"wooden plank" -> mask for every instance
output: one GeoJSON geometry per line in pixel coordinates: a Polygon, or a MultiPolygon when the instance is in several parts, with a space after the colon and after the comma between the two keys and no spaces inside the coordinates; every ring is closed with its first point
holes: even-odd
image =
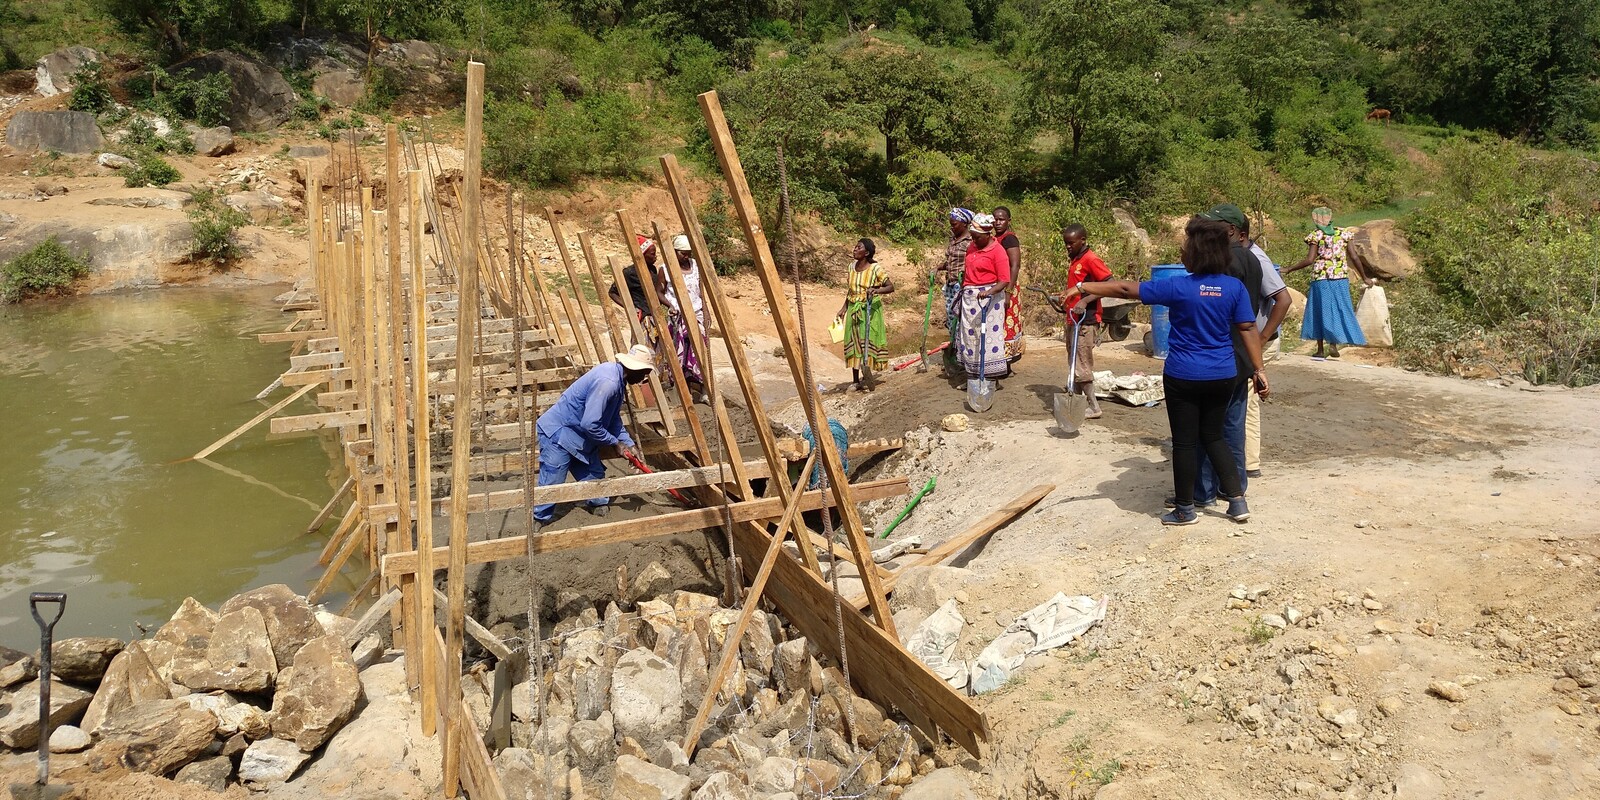
{"type": "Polygon", "coordinates": [[[266,409],[247,422],[191,457],[195,459],[205,458],[260,423],[283,409],[293,402],[309,393],[315,384],[304,387],[266,409]]]}
{"type": "MultiPolygon", "coordinates": [[[[814,452],[804,464],[797,483],[793,486],[786,506],[744,600],[744,606],[734,627],[725,636],[721,661],[711,678],[696,715],[689,725],[681,746],[684,752],[692,757],[705,724],[716,701],[718,693],[734,663],[740,656],[743,635],[756,610],[777,558],[782,554],[786,533],[792,527],[815,456],[814,452]]],[[[800,543],[800,549],[805,550],[805,543],[800,543]]]]}
{"type": "Polygon", "coordinates": [[[317,329],[307,329],[304,330],[277,331],[259,334],[257,336],[258,343],[265,344],[292,343],[303,342],[325,335],[325,331],[317,329]]]}
{"type": "MultiPolygon", "coordinates": [[[[799,394],[808,407],[808,417],[821,449],[821,460],[841,515],[842,524],[857,564],[872,563],[872,554],[856,507],[849,498],[849,485],[836,444],[827,433],[826,414],[818,392],[804,366],[804,344],[792,314],[738,155],[715,91],[700,95],[699,100],[736,214],[740,220],[784,350],[799,356],[786,359],[799,394]]],[[[874,620],[890,638],[896,634],[891,612],[874,570],[862,570],[861,578],[874,620]]]]}
{"type": "Polygon", "coordinates": [[[374,630],[381,621],[391,613],[401,600],[401,592],[397,589],[390,589],[372,606],[355,623],[344,636],[345,647],[353,647],[374,630]]]}
{"type": "MultiPolygon", "coordinates": [[[[619,292],[632,334],[634,343],[648,345],[648,339],[640,323],[639,311],[634,305],[631,292],[627,291],[625,277],[615,258],[608,257],[607,262],[619,292]]],[[[656,406],[664,411],[668,409],[668,401],[658,374],[653,369],[648,380],[650,399],[656,406]]],[[[676,434],[673,414],[663,413],[663,424],[668,437],[676,434]]],[[[627,245],[632,249],[636,249],[637,245],[630,238],[627,245]]],[[[642,281],[645,276],[640,272],[642,281]]]]}
{"type": "Polygon", "coordinates": [[[354,475],[350,475],[333,494],[330,499],[307,527],[306,533],[311,533],[321,528],[331,516],[339,501],[353,488],[355,480],[354,475]]]}
{"type": "MultiPolygon", "coordinates": [[[[535,553],[551,552],[672,535],[719,525],[728,514],[736,523],[772,519],[781,516],[784,505],[775,498],[762,498],[712,507],[673,512],[643,518],[595,524],[575,529],[543,532],[529,536],[515,536],[470,543],[465,551],[468,564],[485,563],[526,556],[531,542],[535,553]]],[[[908,494],[910,489],[904,476],[860,483],[852,487],[861,502],[908,494]]],[[[382,561],[382,569],[387,575],[413,572],[418,569],[417,552],[387,554],[382,561]]],[[[816,510],[832,503],[833,498],[820,490],[806,492],[801,502],[801,511],[816,510]]],[[[441,546],[431,551],[435,565],[450,552],[441,546]]],[[[749,563],[756,564],[761,560],[757,557],[749,563]]]]}
{"type": "Polygon", "coordinates": [[[337,428],[368,423],[370,415],[364,408],[355,410],[326,412],[272,419],[270,427],[271,434],[283,434],[319,430],[329,428],[337,428]]]}
{"type": "MultiPolygon", "coordinates": [[[[437,706],[447,731],[455,725],[456,734],[445,737],[450,741],[459,742],[459,749],[456,755],[458,778],[472,800],[507,800],[507,796],[481,737],[473,726],[471,713],[465,708],[464,697],[458,688],[453,695],[446,693],[437,698],[437,706]]],[[[446,645],[436,630],[432,636],[438,656],[434,665],[436,671],[447,669],[449,665],[444,652],[446,645]]],[[[454,798],[458,793],[458,789],[446,788],[446,795],[454,798]]],[[[459,688],[460,678],[458,673],[454,684],[459,688]]]]}
{"type": "MultiPolygon", "coordinates": [[[[904,438],[882,438],[863,442],[852,442],[847,451],[847,458],[853,462],[881,453],[902,449],[904,445],[904,438]]],[[[794,461],[807,458],[811,450],[810,444],[800,437],[785,437],[776,441],[780,454],[787,460],[794,461]]]]}
{"type": "MultiPolygon", "coordinates": [[[[939,564],[1009,523],[1030,509],[1056,488],[1054,484],[1042,484],[1033,487],[1005,505],[984,517],[962,532],[945,540],[905,566],[930,566],[939,564]]],[[[902,567],[884,580],[884,592],[891,592],[906,567],[902,567]]],[[[866,599],[864,595],[857,595],[846,600],[858,609],[865,607],[866,599]]]]}
{"type": "MultiPolygon", "coordinates": [[[[632,475],[538,486],[538,503],[569,503],[604,497],[633,495],[716,484],[732,472],[731,467],[720,473],[718,464],[707,466],[632,475]]],[[[525,500],[523,488],[471,494],[467,506],[469,514],[520,507],[525,500]]],[[[394,504],[372,505],[370,512],[377,518],[382,519],[395,514],[399,508],[394,504]]],[[[768,477],[764,463],[752,461],[745,465],[755,477],[768,477]]],[[[435,513],[443,513],[447,507],[448,497],[434,502],[435,513]]]]}
{"type": "MultiPolygon", "coordinates": [[[[765,421],[768,417],[756,377],[749,364],[731,307],[724,294],[691,198],[675,158],[669,154],[661,159],[669,190],[696,256],[704,266],[701,281],[707,304],[717,320],[751,419],[765,421]]],[[[753,426],[771,475],[784,474],[770,425],[763,422],[753,426]]],[[[820,575],[821,569],[815,554],[808,548],[801,548],[802,561],[814,572],[820,575]]],[[[780,481],[771,484],[776,491],[778,499],[787,502],[788,483],[780,481]]]]}
{"type": "Polygon", "coordinates": [[[302,355],[290,357],[289,361],[291,369],[303,370],[321,367],[329,367],[338,366],[344,363],[344,353],[336,350],[319,353],[309,353],[302,355]]]}
{"type": "MultiPolygon", "coordinates": [[[[504,660],[511,657],[512,651],[506,644],[481,624],[469,616],[465,616],[466,631],[487,650],[498,659],[504,660]]],[[[448,605],[448,598],[435,587],[433,593],[437,605],[448,605]]]]}
{"type": "Polygon", "coordinates": [[[345,381],[350,379],[352,371],[347,368],[313,370],[284,373],[281,377],[283,385],[287,387],[319,385],[333,381],[345,381]]]}
{"type": "MultiPolygon", "coordinates": [[[[546,206],[543,210],[544,215],[551,228],[555,247],[568,278],[583,325],[592,334],[595,328],[590,316],[586,300],[582,291],[582,286],[568,250],[559,221],[553,208],[546,206]]],[[[599,341],[595,340],[590,343],[595,349],[592,364],[611,359],[609,354],[605,353],[599,341]]],[[[577,322],[569,313],[569,319],[576,330],[577,322]]],[[[596,286],[596,291],[603,301],[603,293],[600,287],[596,286]]]]}
{"type": "MultiPolygon", "coordinates": [[[[421,706],[421,725],[424,736],[433,737],[436,732],[438,682],[437,661],[441,656],[434,647],[437,634],[434,603],[417,602],[413,610],[416,616],[414,626],[421,651],[418,692],[421,706]]],[[[425,295],[421,251],[421,210],[423,190],[422,170],[411,170],[408,174],[409,189],[408,204],[409,267],[412,289],[409,309],[412,331],[425,330],[425,295]]],[[[413,447],[419,474],[431,469],[430,407],[427,401],[414,403],[413,447]]],[[[432,576],[433,514],[417,515],[415,536],[411,547],[425,551],[421,574],[432,576]]],[[[429,377],[426,368],[413,368],[412,373],[412,397],[419,398],[429,397],[429,377]]],[[[431,507],[432,485],[430,480],[418,480],[416,501],[419,508],[431,507]]],[[[426,363],[424,337],[412,336],[411,357],[414,366],[426,363]]]]}
{"type": "MultiPolygon", "coordinates": [[[[478,317],[478,248],[479,228],[484,64],[470,61],[467,68],[466,145],[464,164],[463,240],[458,281],[462,308],[457,313],[458,330],[456,360],[458,366],[472,363],[474,330],[478,317]]],[[[467,463],[471,448],[471,425],[453,425],[453,472],[447,578],[448,609],[445,642],[445,680],[447,696],[457,704],[461,697],[460,679],[465,610],[465,591],[468,526],[467,504],[469,491],[467,463]]],[[[461,752],[470,748],[463,733],[468,719],[457,719],[447,726],[444,756],[444,785],[447,797],[454,797],[460,778],[461,752]]],[[[456,420],[470,418],[471,376],[469,369],[456,369],[456,420]]]]}
{"type": "Polygon", "coordinates": [[[342,545],[345,537],[351,534],[351,531],[356,529],[356,523],[362,515],[363,506],[360,501],[360,495],[363,490],[358,486],[357,491],[358,497],[347,510],[319,556],[317,564],[325,566],[329,564],[334,555],[342,545]]]}

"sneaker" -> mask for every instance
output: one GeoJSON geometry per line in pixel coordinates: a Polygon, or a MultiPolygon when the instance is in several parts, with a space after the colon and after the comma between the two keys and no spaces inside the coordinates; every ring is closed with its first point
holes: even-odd
{"type": "Polygon", "coordinates": [[[1160,518],[1162,524],[1168,526],[1183,526],[1196,524],[1199,520],[1199,516],[1192,507],[1177,507],[1160,518]]]}
{"type": "Polygon", "coordinates": [[[1244,497],[1230,498],[1228,502],[1227,516],[1235,522],[1242,523],[1248,520],[1250,516],[1250,512],[1246,501],[1244,497]]]}
{"type": "Polygon", "coordinates": [[[1262,470],[1258,469],[1246,470],[1246,476],[1253,479],[1262,477],[1262,470]]]}
{"type": "MultiPolygon", "coordinates": [[[[1196,500],[1194,504],[1195,508],[1211,508],[1218,503],[1215,498],[1208,500],[1196,500]]],[[[1167,496],[1164,501],[1164,507],[1170,509],[1177,508],[1178,504],[1175,496],[1167,496]]]]}

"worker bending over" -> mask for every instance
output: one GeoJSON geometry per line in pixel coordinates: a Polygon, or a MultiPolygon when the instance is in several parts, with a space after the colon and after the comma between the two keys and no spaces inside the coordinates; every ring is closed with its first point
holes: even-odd
{"type": "MultiPolygon", "coordinates": [[[[538,486],[562,483],[569,472],[578,482],[604,478],[605,470],[600,449],[612,446],[619,448],[625,457],[630,456],[635,443],[622,424],[621,409],[625,399],[627,385],[639,384],[647,380],[654,369],[655,354],[647,345],[636,344],[629,351],[616,354],[614,361],[597,365],[570,385],[551,408],[538,418],[537,429],[540,462],[538,486]]],[[[553,521],[554,503],[547,503],[534,506],[533,519],[537,526],[553,521]]],[[[609,497],[589,499],[586,504],[595,516],[605,516],[609,509],[609,497]]]]}

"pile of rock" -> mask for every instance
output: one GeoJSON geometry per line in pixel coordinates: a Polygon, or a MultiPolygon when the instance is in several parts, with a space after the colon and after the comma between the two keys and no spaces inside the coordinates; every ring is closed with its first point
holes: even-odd
{"type": "Polygon", "coordinates": [[[152,637],[125,643],[113,638],[75,638],[58,641],[52,648],[51,676],[40,675],[37,656],[9,651],[0,676],[5,714],[0,720],[0,744],[19,751],[36,748],[41,735],[38,706],[41,681],[51,679],[50,745],[53,752],[87,752],[65,765],[84,764],[96,771],[119,767],[201,784],[220,791],[232,780],[258,790],[286,781],[353,718],[363,694],[357,661],[369,662],[382,653],[378,637],[368,637],[353,650],[344,638],[355,622],[313,608],[286,586],[277,584],[239,594],[214,611],[189,598],[152,637]]]}
{"type": "MultiPolygon", "coordinates": [[[[494,758],[509,795],[558,798],[596,796],[638,800],[784,800],[801,796],[899,798],[918,776],[935,770],[931,744],[917,731],[888,717],[883,708],[853,693],[839,668],[824,667],[817,650],[771,615],[757,611],[740,642],[727,642],[740,611],[722,607],[717,597],[678,590],[624,610],[612,602],[601,612],[580,596],[564,592],[556,606],[566,611],[543,651],[543,685],[525,677],[511,689],[512,745],[494,758]],[[679,745],[703,698],[712,674],[728,645],[740,649],[691,760],[679,745]]],[[[492,689],[485,676],[469,674],[464,681],[468,707],[481,731],[489,731],[492,689]]]]}

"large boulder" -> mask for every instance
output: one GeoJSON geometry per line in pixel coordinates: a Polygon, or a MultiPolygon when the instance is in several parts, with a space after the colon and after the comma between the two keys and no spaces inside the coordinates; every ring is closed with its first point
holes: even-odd
{"type": "Polygon", "coordinates": [[[1375,277],[1386,280],[1394,280],[1408,277],[1417,271],[1418,265],[1411,253],[1409,241],[1391,218],[1370,221],[1361,225],[1352,240],[1351,245],[1364,259],[1371,268],[1375,277]]]}
{"type": "Polygon", "coordinates": [[[6,144],[19,151],[52,151],[71,154],[92,153],[103,149],[105,141],[94,115],[86,112],[66,110],[47,111],[17,111],[6,128],[6,144]]]}
{"type": "Polygon", "coordinates": [[[200,129],[196,129],[192,134],[192,139],[196,154],[211,157],[219,157],[233,152],[235,148],[235,140],[231,129],[226,125],[200,129]]]}
{"type": "Polygon", "coordinates": [[[190,73],[200,76],[221,72],[227,74],[232,81],[231,102],[226,122],[233,130],[256,131],[271,130],[288,120],[298,99],[292,88],[276,69],[256,59],[228,51],[217,51],[179,63],[169,70],[174,74],[190,73]]]}
{"type": "Polygon", "coordinates": [[[146,653],[144,642],[134,642],[115,657],[105,672],[98,688],[83,717],[81,728],[94,734],[108,717],[131,706],[148,701],[169,699],[170,695],[167,682],[159,674],[146,653]]]}
{"type": "Polygon", "coordinates": [[[72,637],[53,643],[51,670],[56,677],[69,682],[93,685],[99,682],[113,659],[125,649],[122,640],[106,637],[72,637]]]}
{"type": "Polygon", "coordinates": [[[99,741],[91,755],[91,765],[103,769],[117,764],[131,770],[164,776],[202,754],[212,745],[217,728],[217,720],[210,714],[193,708],[181,699],[147,701],[114,714],[99,728],[99,741]]]}
{"type": "Polygon", "coordinates": [[[175,677],[185,686],[198,691],[227,691],[262,694],[272,687],[277,671],[277,664],[262,613],[257,607],[244,606],[221,616],[210,637],[204,664],[176,673],[175,677]]]}
{"type": "Polygon", "coordinates": [[[353,106],[362,100],[366,92],[366,83],[360,71],[344,63],[332,58],[323,57],[314,60],[311,67],[314,75],[313,82],[313,89],[316,94],[339,106],[353,106]]]}
{"type": "Polygon", "coordinates": [[[295,742],[303,751],[310,752],[325,744],[351,717],[361,696],[361,685],[357,669],[342,639],[330,635],[311,640],[295,655],[292,666],[280,671],[272,711],[272,732],[275,737],[295,742]]]}
{"type": "Polygon", "coordinates": [[[262,613],[277,663],[281,666],[292,664],[296,654],[305,644],[326,634],[308,603],[285,584],[275,584],[262,587],[237,595],[223,604],[219,612],[225,615],[247,606],[256,608],[262,613]]]}
{"type": "Polygon", "coordinates": [[[77,71],[88,63],[101,61],[104,56],[90,48],[76,45],[59,49],[38,59],[35,66],[35,92],[43,96],[52,96],[72,91],[74,85],[72,78],[77,71]]]}
{"type": "MultiPolygon", "coordinates": [[[[40,680],[34,680],[21,687],[8,698],[10,709],[0,720],[0,744],[19,750],[27,750],[37,745],[40,737],[40,680]]],[[[86,691],[51,680],[49,721],[52,728],[77,720],[91,700],[91,695],[86,691]]]]}
{"type": "Polygon", "coordinates": [[[671,737],[681,720],[683,711],[683,692],[678,669],[648,650],[640,648],[623,655],[618,661],[612,673],[612,712],[618,737],[629,737],[641,742],[659,742],[671,737]]]}
{"type": "Polygon", "coordinates": [[[391,800],[439,797],[437,781],[440,774],[439,739],[423,737],[407,688],[403,661],[382,662],[362,671],[359,675],[365,702],[360,714],[336,733],[297,779],[271,793],[272,800],[316,800],[333,797],[381,797],[391,800]],[[431,787],[421,775],[431,776],[431,787]]]}

